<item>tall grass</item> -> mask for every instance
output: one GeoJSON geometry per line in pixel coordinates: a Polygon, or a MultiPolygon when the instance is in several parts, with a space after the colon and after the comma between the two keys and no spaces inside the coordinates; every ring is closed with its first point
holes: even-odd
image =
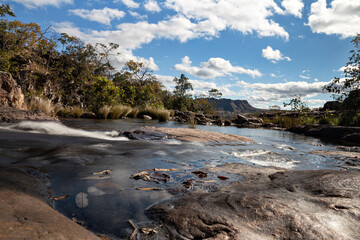
{"type": "Polygon", "coordinates": [[[166,109],[159,108],[148,106],[141,110],[140,110],[137,116],[141,116],[146,115],[150,116],[153,119],[157,119],[161,122],[166,122],[170,117],[170,111],[166,109]]]}
{"type": "Polygon", "coordinates": [[[38,97],[35,97],[31,99],[29,104],[28,105],[28,109],[31,110],[37,110],[42,112],[48,115],[52,115],[54,111],[54,106],[51,101],[52,100],[47,99],[43,99],[38,97]]]}
{"type": "Polygon", "coordinates": [[[126,118],[131,111],[132,109],[131,107],[119,104],[118,105],[112,106],[109,114],[109,118],[113,119],[126,118]]]}
{"type": "Polygon", "coordinates": [[[111,107],[106,105],[102,107],[98,110],[98,114],[104,119],[108,119],[107,118],[111,110],[111,107]]]}
{"type": "Polygon", "coordinates": [[[84,109],[83,109],[79,106],[75,106],[72,108],[72,112],[73,114],[76,118],[80,118],[83,113],[84,113],[84,109]]]}
{"type": "Polygon", "coordinates": [[[140,111],[141,110],[137,107],[133,107],[135,108],[131,108],[130,112],[127,114],[132,118],[137,118],[140,111]]]}

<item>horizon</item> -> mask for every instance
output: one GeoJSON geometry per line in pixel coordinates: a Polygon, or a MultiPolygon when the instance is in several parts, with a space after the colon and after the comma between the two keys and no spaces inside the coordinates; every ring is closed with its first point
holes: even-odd
{"type": "Polygon", "coordinates": [[[331,94],[322,92],[322,87],[328,83],[335,77],[343,77],[343,68],[348,61],[349,51],[353,49],[351,41],[360,31],[360,2],[355,0],[312,1],[292,0],[261,0],[254,2],[250,0],[231,0],[223,1],[203,0],[199,1],[183,0],[144,1],[124,0],[114,0],[109,2],[97,0],[86,1],[60,0],[37,1],[33,0],[7,0],[16,15],[15,19],[25,22],[36,22],[44,29],[51,26],[57,31],[78,37],[86,43],[108,43],[113,42],[119,44],[120,56],[113,56],[112,63],[119,71],[127,60],[143,61],[153,70],[153,74],[169,89],[173,89],[175,84],[172,80],[183,73],[190,79],[194,88],[193,95],[202,94],[213,88],[219,89],[224,98],[236,100],[247,100],[251,106],[267,110],[269,106],[278,105],[284,110],[282,103],[299,96],[312,108],[321,106],[327,101],[333,100],[331,94]]]}

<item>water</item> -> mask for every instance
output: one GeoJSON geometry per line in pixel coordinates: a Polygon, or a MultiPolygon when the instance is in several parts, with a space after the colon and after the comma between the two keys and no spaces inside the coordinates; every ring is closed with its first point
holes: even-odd
{"type": "Polygon", "coordinates": [[[172,127],[189,127],[174,122],[160,123],[154,121],[132,120],[64,120],[63,124],[57,123],[24,122],[0,127],[0,163],[12,164],[29,170],[46,181],[53,196],[68,194],[69,198],[53,202],[56,209],[71,219],[80,223],[94,232],[105,234],[115,239],[128,238],[133,229],[127,220],[131,220],[139,226],[151,224],[144,210],[151,205],[193,191],[215,191],[222,185],[232,181],[241,180],[240,176],[220,173],[230,178],[225,181],[219,180],[215,174],[211,174],[205,179],[200,179],[190,172],[206,167],[217,166],[229,162],[243,163],[259,166],[273,166],[291,169],[336,169],[345,163],[337,157],[309,154],[313,151],[335,150],[335,146],[313,138],[287,132],[259,129],[248,129],[232,127],[196,126],[200,129],[244,136],[253,139],[257,143],[224,145],[213,143],[205,144],[180,142],[175,140],[159,141],[130,141],[123,137],[118,137],[118,132],[133,127],[146,125],[172,127]],[[144,170],[154,168],[174,168],[178,170],[165,173],[170,174],[170,181],[160,183],[130,179],[131,175],[144,170]],[[190,179],[195,179],[194,187],[187,189],[180,183],[190,179]],[[155,187],[163,189],[163,191],[141,191],[136,188],[155,187]],[[111,174],[101,175],[93,174],[105,170],[111,170],[111,174]]]}

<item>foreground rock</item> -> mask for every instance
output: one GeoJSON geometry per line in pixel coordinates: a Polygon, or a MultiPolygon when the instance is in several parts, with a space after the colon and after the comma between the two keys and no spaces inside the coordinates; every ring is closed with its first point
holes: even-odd
{"type": "Polygon", "coordinates": [[[0,165],[0,239],[42,239],[46,240],[51,239],[85,239],[83,240],[99,239],[99,238],[76,223],[68,219],[50,207],[44,199],[46,196],[46,189],[40,189],[38,181],[30,175],[19,170],[0,165]]]}
{"type": "Polygon", "coordinates": [[[8,122],[16,122],[26,120],[49,121],[58,121],[58,118],[49,116],[39,111],[31,111],[16,109],[17,108],[6,107],[2,106],[4,107],[0,107],[0,123],[1,121],[8,122]]]}
{"type": "Polygon", "coordinates": [[[289,171],[272,168],[259,168],[238,164],[229,164],[222,167],[207,169],[214,172],[227,172],[244,176],[245,180],[233,183],[217,192],[194,192],[177,200],[169,201],[153,207],[149,209],[148,213],[163,224],[163,228],[172,238],[181,239],[302,239],[360,239],[360,191],[360,172],[352,171],[320,170],[310,171],[289,171]]]}
{"type": "Polygon", "coordinates": [[[325,125],[298,125],[290,128],[289,131],[296,133],[300,133],[306,135],[319,138],[327,141],[339,143],[347,145],[353,145],[360,146],[360,127],[333,126],[325,125]]]}
{"type": "Polygon", "coordinates": [[[198,129],[182,128],[174,128],[154,127],[146,127],[146,129],[152,131],[156,132],[160,132],[166,134],[168,138],[171,138],[183,141],[190,142],[250,142],[248,143],[254,142],[253,140],[248,138],[236,135],[228,134],[213,132],[206,131],[198,129]]]}

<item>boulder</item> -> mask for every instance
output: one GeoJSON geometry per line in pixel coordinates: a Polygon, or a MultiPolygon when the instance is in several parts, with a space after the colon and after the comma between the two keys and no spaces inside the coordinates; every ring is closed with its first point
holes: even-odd
{"type": "Polygon", "coordinates": [[[240,126],[253,127],[262,126],[264,122],[263,121],[261,118],[253,117],[249,117],[239,114],[238,114],[236,118],[232,122],[240,126]]]}
{"type": "Polygon", "coordinates": [[[141,119],[148,120],[152,120],[152,118],[148,115],[143,115],[142,114],[141,119]]]}
{"type": "Polygon", "coordinates": [[[328,110],[341,110],[342,106],[342,102],[338,101],[329,101],[327,102],[326,102],[321,110],[325,111],[328,110]]]}
{"type": "Polygon", "coordinates": [[[25,107],[24,96],[22,92],[21,88],[13,78],[11,74],[9,73],[0,71],[0,105],[8,106],[20,109],[24,109],[25,107]]]}
{"type": "Polygon", "coordinates": [[[162,140],[167,138],[167,134],[162,132],[156,131],[141,127],[136,127],[120,133],[120,136],[124,136],[130,139],[135,140],[162,140]]]}

